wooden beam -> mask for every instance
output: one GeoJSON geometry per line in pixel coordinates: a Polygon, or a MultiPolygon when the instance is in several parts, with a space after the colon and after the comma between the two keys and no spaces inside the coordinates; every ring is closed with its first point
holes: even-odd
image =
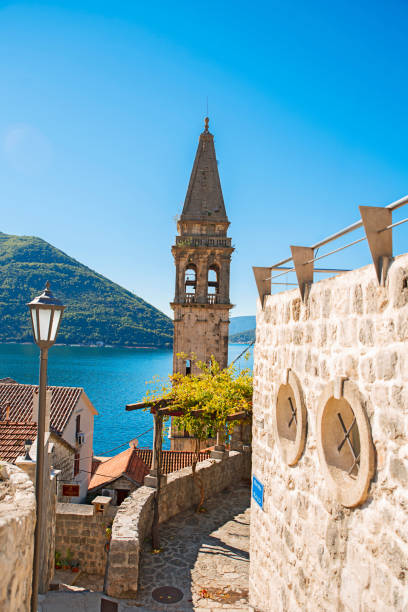
{"type": "Polygon", "coordinates": [[[130,411],[143,409],[151,407],[162,407],[167,406],[172,402],[168,399],[163,399],[165,398],[158,400],[153,400],[146,402],[140,402],[126,405],[126,411],[130,411]]]}
{"type": "Polygon", "coordinates": [[[229,422],[231,421],[238,420],[244,420],[249,417],[248,413],[246,411],[242,411],[231,415],[229,415],[226,420],[229,422]]]}

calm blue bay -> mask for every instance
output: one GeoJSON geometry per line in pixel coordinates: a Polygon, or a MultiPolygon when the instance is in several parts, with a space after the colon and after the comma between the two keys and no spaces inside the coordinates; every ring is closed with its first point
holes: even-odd
{"type": "MultiPolygon", "coordinates": [[[[94,454],[116,454],[107,451],[130,440],[151,427],[152,419],[150,413],[142,411],[125,412],[125,404],[142,400],[146,389],[146,381],[150,381],[156,375],[165,380],[172,370],[172,350],[160,350],[108,348],[55,346],[49,352],[48,384],[53,385],[83,387],[99,414],[95,419],[94,440],[94,454]]],[[[35,345],[0,344],[0,378],[9,377],[21,383],[38,384],[39,351],[35,345]]],[[[245,349],[245,345],[229,344],[229,362],[233,360],[245,349]]],[[[152,446],[152,431],[139,439],[139,446],[152,446]]],[[[241,367],[253,367],[252,350],[249,361],[239,360],[241,367]]],[[[165,448],[169,448],[169,441],[165,440],[165,448]]]]}

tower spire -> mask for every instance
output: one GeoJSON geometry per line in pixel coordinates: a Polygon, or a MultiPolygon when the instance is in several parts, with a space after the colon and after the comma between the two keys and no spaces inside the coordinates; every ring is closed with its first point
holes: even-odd
{"type": "Polygon", "coordinates": [[[200,134],[198,146],[181,217],[181,221],[204,221],[208,222],[217,221],[228,222],[220,181],[214,143],[214,136],[209,130],[209,118],[205,116],[204,125],[204,131],[200,134]]]}

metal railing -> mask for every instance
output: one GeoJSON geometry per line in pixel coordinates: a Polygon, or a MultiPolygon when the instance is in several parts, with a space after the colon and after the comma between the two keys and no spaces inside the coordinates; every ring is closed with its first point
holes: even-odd
{"type": "Polygon", "coordinates": [[[392,249],[392,229],[408,221],[408,218],[392,223],[392,212],[408,203],[408,195],[384,207],[364,206],[359,207],[361,216],[360,220],[309,247],[291,246],[292,256],[282,260],[271,266],[265,267],[253,267],[255,279],[262,304],[265,296],[271,294],[271,285],[289,285],[298,286],[303,300],[308,293],[307,289],[313,282],[314,272],[339,274],[350,270],[324,268],[314,269],[315,262],[355,245],[367,239],[379,283],[384,285],[388,269],[393,256],[392,249]],[[365,236],[317,257],[317,250],[329,243],[340,238],[362,227],[365,231],[365,236]],[[272,281],[290,272],[296,272],[297,283],[277,283],[272,281]],[[288,263],[293,261],[293,267],[283,267],[288,263]],[[274,271],[278,271],[278,274],[270,274],[274,271]]]}

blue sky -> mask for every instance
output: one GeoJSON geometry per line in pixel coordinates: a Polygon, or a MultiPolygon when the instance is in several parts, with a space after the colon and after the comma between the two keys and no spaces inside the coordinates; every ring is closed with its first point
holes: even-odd
{"type": "MultiPolygon", "coordinates": [[[[1,232],[39,236],[169,313],[174,286],[174,270],[170,248],[176,233],[174,217],[181,212],[208,97],[210,128],[214,134],[224,197],[231,222],[230,234],[237,249],[232,262],[231,299],[236,306],[232,315],[254,314],[257,294],[250,266],[271,264],[289,254],[289,244],[309,245],[358,219],[358,204],[386,205],[408,193],[408,89],[407,2],[401,2],[243,2],[147,2],[132,1],[0,2],[0,182],[1,232]]],[[[354,267],[371,262],[365,243],[326,261],[329,266],[354,267]]],[[[407,225],[395,229],[395,253],[407,251],[407,225]]],[[[395,214],[395,220],[408,215],[404,209],[395,214]]]]}

